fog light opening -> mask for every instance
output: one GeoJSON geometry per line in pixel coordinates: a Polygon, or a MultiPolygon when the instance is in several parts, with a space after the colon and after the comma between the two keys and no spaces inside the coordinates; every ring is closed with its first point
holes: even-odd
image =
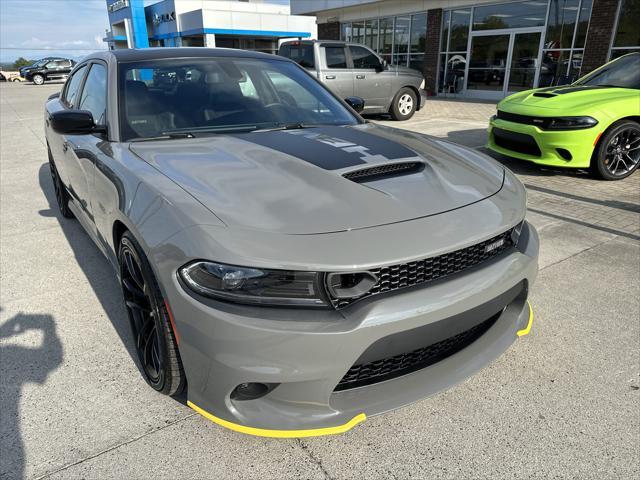
{"type": "Polygon", "coordinates": [[[231,394],[231,399],[240,401],[253,400],[260,398],[266,395],[279,385],[278,383],[256,383],[253,382],[249,383],[241,383],[235,388],[231,394]]]}
{"type": "Polygon", "coordinates": [[[556,148],[556,150],[561,157],[565,160],[568,161],[572,160],[572,155],[567,149],[561,148],[556,148]]]}

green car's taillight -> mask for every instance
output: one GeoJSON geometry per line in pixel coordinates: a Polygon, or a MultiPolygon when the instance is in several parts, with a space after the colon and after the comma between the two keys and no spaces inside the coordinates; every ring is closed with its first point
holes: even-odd
{"type": "Polygon", "coordinates": [[[329,306],[324,297],[324,291],[321,274],[314,272],[276,270],[228,265],[220,263],[207,261],[196,261],[179,269],[179,275],[188,288],[201,295],[212,298],[246,304],[283,306],[324,307],[329,306]]]}

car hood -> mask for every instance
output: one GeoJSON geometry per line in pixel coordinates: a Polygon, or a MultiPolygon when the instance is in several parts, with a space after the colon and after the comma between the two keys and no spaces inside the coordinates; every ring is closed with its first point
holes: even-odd
{"type": "Polygon", "coordinates": [[[405,75],[409,75],[418,77],[422,77],[423,75],[422,73],[417,70],[410,68],[402,66],[390,66],[389,68],[393,71],[399,74],[405,75]]]}
{"type": "Polygon", "coordinates": [[[247,228],[290,234],[309,234],[345,231],[399,222],[443,213],[477,202],[498,192],[504,180],[504,168],[489,158],[473,150],[414,133],[368,124],[353,126],[326,126],[296,130],[255,132],[229,135],[215,135],[199,138],[130,143],[130,150],[173,180],[210,210],[228,226],[247,228]],[[343,177],[346,173],[359,171],[370,167],[403,164],[416,164],[420,168],[356,181],[343,177]]]}
{"type": "Polygon", "coordinates": [[[599,86],[567,85],[530,90],[512,95],[500,102],[499,107],[519,106],[551,109],[576,110],[596,107],[600,104],[605,104],[618,99],[627,97],[631,99],[637,99],[638,91],[633,89],[599,86]]]}

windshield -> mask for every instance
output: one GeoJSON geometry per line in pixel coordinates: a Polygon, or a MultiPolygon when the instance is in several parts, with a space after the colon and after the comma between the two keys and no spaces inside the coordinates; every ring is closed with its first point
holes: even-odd
{"type": "Polygon", "coordinates": [[[640,89],[640,54],[633,54],[621,57],[577,81],[574,85],[604,86],[640,89]]]}
{"type": "Polygon", "coordinates": [[[349,125],[359,123],[359,119],[355,116],[324,88],[295,64],[280,60],[214,57],[210,58],[156,60],[152,62],[122,64],[120,70],[121,99],[120,118],[123,141],[165,136],[182,132],[194,136],[209,133],[224,133],[290,126],[295,124],[302,128],[308,125],[349,125]]]}

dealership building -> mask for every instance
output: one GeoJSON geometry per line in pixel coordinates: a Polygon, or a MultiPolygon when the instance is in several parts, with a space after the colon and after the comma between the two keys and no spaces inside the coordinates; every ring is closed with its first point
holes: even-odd
{"type": "Polygon", "coordinates": [[[569,83],[609,60],[630,52],[640,52],[640,0],[544,0],[477,2],[466,0],[291,0],[292,14],[316,17],[319,39],[348,40],[368,45],[390,63],[412,67],[424,71],[428,91],[434,94],[449,96],[499,99],[510,93],[531,88],[569,83]]]}
{"type": "Polygon", "coordinates": [[[196,46],[238,48],[276,54],[279,40],[290,38],[316,38],[317,31],[315,17],[291,15],[289,6],[276,4],[261,0],[165,0],[145,6],[144,0],[106,0],[110,27],[104,39],[110,49],[131,48],[196,46]]]}

